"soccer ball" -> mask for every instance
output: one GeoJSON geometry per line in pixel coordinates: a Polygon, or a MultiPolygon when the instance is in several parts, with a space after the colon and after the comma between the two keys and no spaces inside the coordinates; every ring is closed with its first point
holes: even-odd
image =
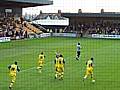
{"type": "Polygon", "coordinates": [[[95,80],[92,80],[92,83],[95,83],[95,80]]]}

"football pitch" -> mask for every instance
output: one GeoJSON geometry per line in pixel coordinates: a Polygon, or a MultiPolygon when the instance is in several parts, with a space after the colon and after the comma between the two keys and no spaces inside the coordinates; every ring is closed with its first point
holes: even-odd
{"type": "Polygon", "coordinates": [[[18,64],[21,69],[21,72],[17,73],[17,77],[13,90],[120,90],[120,69],[119,71],[120,65],[120,40],[97,39],[79,38],[72,38],[48,37],[50,38],[46,38],[27,40],[21,40],[13,41],[5,43],[0,43],[0,90],[8,90],[9,84],[10,83],[8,66],[18,60],[18,64]],[[59,50],[63,55],[66,62],[65,65],[64,79],[60,80],[54,79],[54,64],[55,54],[56,50],[59,50]],[[85,62],[88,58],[92,58],[93,56],[95,61],[94,74],[96,82],[94,84],[92,83],[90,78],[89,78],[84,82],[83,83],[83,79],[85,72],[86,67],[85,62]],[[44,51],[45,56],[45,64],[43,68],[43,72],[42,73],[38,73],[36,69],[37,66],[38,56],[40,53],[40,51],[44,51]],[[76,54],[76,46],[77,42],[81,42],[81,57],[79,61],[75,60],[76,54]]]}

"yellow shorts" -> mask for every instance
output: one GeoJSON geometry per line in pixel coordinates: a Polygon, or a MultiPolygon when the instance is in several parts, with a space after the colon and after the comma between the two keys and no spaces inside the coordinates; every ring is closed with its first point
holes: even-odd
{"type": "Polygon", "coordinates": [[[38,64],[39,67],[43,66],[44,62],[45,61],[39,61],[38,64]]]}
{"type": "Polygon", "coordinates": [[[10,77],[12,82],[15,82],[16,80],[16,73],[10,73],[10,77]]]}
{"type": "Polygon", "coordinates": [[[92,75],[93,73],[93,67],[88,67],[86,70],[86,75],[92,75]]]}
{"type": "Polygon", "coordinates": [[[61,72],[59,73],[64,72],[64,66],[58,66],[57,68],[57,72],[61,72]]]}

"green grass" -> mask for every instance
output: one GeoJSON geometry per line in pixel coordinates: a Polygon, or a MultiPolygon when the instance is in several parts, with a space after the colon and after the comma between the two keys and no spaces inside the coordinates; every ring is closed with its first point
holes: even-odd
{"type": "Polygon", "coordinates": [[[41,39],[25,40],[11,41],[13,42],[4,43],[0,43],[0,90],[8,90],[8,86],[10,81],[8,73],[8,65],[12,64],[14,61],[18,61],[18,63],[21,68],[21,72],[17,74],[17,79],[13,90],[120,90],[120,77],[119,79],[120,73],[120,69],[119,71],[120,63],[120,59],[119,61],[120,55],[120,41],[118,40],[93,39],[81,38],[82,39],[76,38],[43,38],[41,39]],[[60,50],[63,54],[66,61],[65,69],[64,80],[60,81],[54,79],[54,64],[55,52],[56,50],[60,50]],[[94,57],[95,61],[95,66],[94,73],[96,80],[95,84],[91,83],[90,79],[85,80],[85,86],[82,80],[85,70],[85,63],[86,59],[91,57],[94,57]],[[38,56],[41,50],[44,51],[46,56],[45,61],[45,65],[41,74],[38,73],[35,68],[36,66],[38,56]],[[81,54],[81,58],[80,62],[75,60],[76,52],[76,44],[79,40],[80,42],[82,47],[81,54]]]}

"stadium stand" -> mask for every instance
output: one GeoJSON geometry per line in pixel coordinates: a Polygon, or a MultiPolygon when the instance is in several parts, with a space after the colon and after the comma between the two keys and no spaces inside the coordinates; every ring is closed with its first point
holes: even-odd
{"type": "Polygon", "coordinates": [[[82,34],[86,36],[87,35],[96,34],[100,34],[115,35],[120,35],[120,13],[118,12],[104,12],[104,9],[101,9],[101,13],[83,13],[81,9],[80,10],[79,8],[78,13],[61,13],[62,16],[68,18],[69,18],[69,23],[70,23],[65,32],[75,32],[79,34],[82,34]]]}
{"type": "MultiPolygon", "coordinates": [[[[78,24],[78,27],[76,28],[80,29],[76,32],[80,32],[81,31],[85,33],[86,34],[103,34],[116,35],[120,35],[120,23],[113,23],[107,22],[105,23],[101,22],[103,23],[99,22],[94,22],[96,23],[82,23],[78,24]]],[[[73,27],[70,28],[73,30],[73,27]]]]}
{"type": "Polygon", "coordinates": [[[26,0],[28,1],[22,0],[8,0],[10,1],[6,0],[1,0],[0,3],[1,7],[0,5],[0,37],[11,37],[11,39],[18,39],[25,38],[29,37],[30,34],[39,34],[43,32],[38,28],[32,25],[23,18],[25,17],[22,17],[22,8],[31,7],[36,6],[49,5],[53,4],[53,1],[45,0],[46,1],[41,0],[37,1],[39,0],[26,0]]]}
{"type": "Polygon", "coordinates": [[[39,34],[43,32],[39,29],[35,27],[29,23],[25,21],[22,19],[21,18],[21,17],[16,20],[15,19],[14,17],[4,17],[6,18],[1,18],[0,21],[0,27],[1,31],[0,36],[8,37],[12,37],[10,38],[15,39],[17,37],[23,38],[27,38],[29,35],[29,34],[33,33],[31,34],[39,34]]]}

